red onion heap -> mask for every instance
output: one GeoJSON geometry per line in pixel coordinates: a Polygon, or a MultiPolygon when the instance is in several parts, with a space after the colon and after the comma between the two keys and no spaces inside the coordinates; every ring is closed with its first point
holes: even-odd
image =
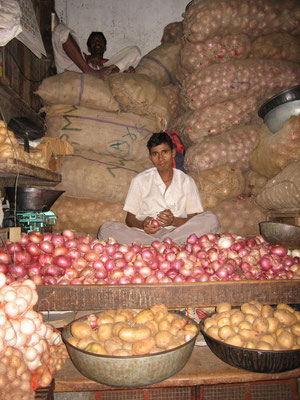
{"type": "Polygon", "coordinates": [[[300,279],[300,259],[298,251],[289,252],[285,247],[269,245],[261,236],[247,238],[230,234],[208,234],[198,237],[194,234],[190,235],[186,243],[182,245],[176,244],[168,237],[162,242],[155,240],[150,247],[136,244],[128,245],[119,244],[114,239],[110,239],[106,242],[86,236],[76,236],[72,230],[66,230],[60,234],[32,232],[27,235],[23,233],[20,243],[6,242],[6,246],[0,248],[0,272],[6,274],[6,284],[13,283],[17,284],[25,279],[31,280],[37,285],[126,284],[172,283],[243,280],[300,279]]]}

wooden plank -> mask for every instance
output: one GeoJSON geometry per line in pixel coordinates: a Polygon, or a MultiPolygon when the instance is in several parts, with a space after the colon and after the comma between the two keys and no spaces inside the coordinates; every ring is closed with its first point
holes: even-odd
{"type": "Polygon", "coordinates": [[[39,310],[63,311],[72,310],[76,311],[93,310],[124,307],[137,308],[146,308],[158,303],[163,303],[170,308],[195,307],[205,307],[214,306],[218,303],[226,301],[236,306],[251,300],[256,300],[266,304],[274,304],[279,303],[300,304],[300,280],[275,280],[273,281],[251,281],[229,282],[188,283],[125,285],[84,285],[80,286],[64,285],[51,286],[45,285],[37,287],[39,298],[39,310]]]}
{"type": "MultiPolygon", "coordinates": [[[[184,368],[175,375],[166,380],[154,385],[143,387],[146,388],[177,387],[203,385],[211,385],[223,383],[239,383],[246,382],[265,381],[296,378],[300,377],[300,368],[292,371],[283,372],[279,374],[270,374],[256,373],[236,368],[225,363],[215,356],[208,347],[198,347],[196,346],[193,351],[192,356],[184,368]]],[[[120,390],[120,388],[116,388],[98,383],[91,380],[82,375],[75,367],[69,358],[63,368],[54,375],[55,383],[55,392],[81,392],[111,390],[120,390]]]]}
{"type": "Polygon", "coordinates": [[[18,173],[23,176],[28,176],[37,178],[41,180],[49,181],[58,183],[61,182],[61,175],[55,172],[48,170],[19,161],[18,162],[14,159],[8,159],[0,158],[0,176],[10,178],[18,173]]]}

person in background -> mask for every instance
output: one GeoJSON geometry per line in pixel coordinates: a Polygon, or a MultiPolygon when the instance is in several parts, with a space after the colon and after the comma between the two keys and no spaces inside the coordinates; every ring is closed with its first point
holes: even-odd
{"type": "Polygon", "coordinates": [[[104,59],[103,55],[106,50],[106,40],[102,32],[93,32],[90,36],[88,42],[89,51],[92,53],[85,57],[78,44],[75,34],[72,30],[62,23],[58,23],[52,34],[52,41],[55,63],[58,74],[67,71],[81,72],[94,75],[103,78],[113,73],[126,71],[131,67],[135,68],[138,64],[141,58],[141,52],[137,46],[129,46],[120,51],[109,60],[104,59]],[[100,61],[100,55],[102,59],[102,64],[100,61]]]}
{"type": "Polygon", "coordinates": [[[204,212],[197,187],[193,179],[182,171],[173,168],[173,159],[175,152],[171,138],[164,132],[152,134],[147,144],[150,159],[154,166],[135,176],[132,181],[125,202],[124,209],[127,213],[126,218],[126,225],[119,222],[107,222],[101,225],[98,234],[98,238],[107,241],[110,237],[122,244],[131,244],[135,242],[139,244],[149,245],[155,240],[163,240],[168,237],[178,244],[185,243],[189,235],[195,233],[198,237],[207,233],[218,233],[220,229],[220,224],[216,215],[209,211],[204,212]]]}

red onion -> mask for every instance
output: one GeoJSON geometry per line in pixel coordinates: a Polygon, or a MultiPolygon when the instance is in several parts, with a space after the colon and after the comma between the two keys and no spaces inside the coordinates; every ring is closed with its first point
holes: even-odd
{"type": "Polygon", "coordinates": [[[104,261],[104,266],[107,271],[112,271],[114,269],[115,265],[115,261],[111,259],[108,259],[105,263],[104,261]]]}
{"type": "Polygon", "coordinates": [[[72,263],[72,267],[80,271],[86,267],[87,265],[87,261],[82,257],[80,257],[76,259],[73,259],[72,263]]]}
{"type": "Polygon", "coordinates": [[[114,270],[110,271],[110,279],[112,279],[118,281],[119,281],[119,280],[123,275],[124,277],[124,274],[122,270],[118,269],[112,269],[114,270]]]}
{"type": "Polygon", "coordinates": [[[195,234],[191,234],[187,239],[187,243],[191,244],[195,244],[198,240],[197,236],[195,234]]]}
{"type": "Polygon", "coordinates": [[[96,279],[103,279],[107,278],[108,274],[107,270],[103,267],[104,268],[100,268],[96,269],[94,275],[96,279]]]}
{"type": "Polygon", "coordinates": [[[150,284],[152,284],[159,283],[159,282],[158,278],[154,275],[149,275],[147,278],[146,276],[145,283],[150,284]]]}
{"type": "Polygon", "coordinates": [[[131,278],[131,283],[136,284],[141,284],[145,282],[145,280],[142,275],[138,274],[137,274],[131,278]]]}
{"type": "Polygon", "coordinates": [[[128,251],[127,253],[125,253],[124,257],[127,263],[132,262],[134,262],[136,257],[136,252],[132,250],[128,251]]]}
{"type": "Polygon", "coordinates": [[[160,281],[165,277],[165,273],[161,270],[156,270],[155,273],[155,275],[158,279],[160,281]]]}
{"type": "Polygon", "coordinates": [[[52,242],[53,243],[58,246],[64,246],[64,244],[65,240],[63,236],[55,234],[56,235],[53,235],[51,240],[52,242]]]}
{"type": "Polygon", "coordinates": [[[4,252],[0,252],[0,262],[4,263],[5,264],[9,264],[11,260],[10,259],[9,255],[8,254],[4,252]]]}
{"type": "Polygon", "coordinates": [[[63,275],[64,271],[64,269],[60,267],[56,266],[58,265],[50,264],[52,265],[49,265],[42,267],[41,274],[42,272],[42,276],[49,276],[58,277],[63,275]]]}
{"type": "Polygon", "coordinates": [[[104,251],[104,247],[102,243],[98,242],[97,242],[91,246],[92,250],[96,251],[100,254],[102,254],[104,251]]]}
{"type": "Polygon", "coordinates": [[[71,240],[66,240],[64,244],[65,247],[69,249],[76,248],[77,248],[78,242],[76,239],[69,239],[71,240]]]}
{"type": "Polygon", "coordinates": [[[98,255],[100,254],[93,250],[91,250],[87,252],[84,255],[84,257],[88,262],[93,261],[99,260],[100,256],[98,255]]]}
{"type": "Polygon", "coordinates": [[[78,243],[77,247],[79,251],[83,253],[87,253],[91,250],[91,246],[89,244],[81,242],[82,243],[78,243]]]}
{"type": "Polygon", "coordinates": [[[59,247],[55,247],[52,253],[53,257],[59,256],[62,255],[66,255],[68,253],[68,249],[66,247],[62,246],[57,246],[59,247]]]}
{"type": "Polygon", "coordinates": [[[64,277],[69,280],[72,280],[78,278],[79,274],[79,272],[75,269],[71,267],[67,267],[69,268],[65,268],[64,273],[64,277]]]}
{"type": "Polygon", "coordinates": [[[0,273],[2,273],[7,274],[9,270],[7,264],[5,264],[1,262],[0,263],[0,273]]]}
{"type": "Polygon", "coordinates": [[[116,251],[117,246],[115,245],[108,245],[105,250],[107,255],[112,256],[116,251]]]}
{"type": "Polygon", "coordinates": [[[179,273],[179,271],[174,268],[170,268],[166,273],[166,276],[172,279],[173,280],[179,273]]]}
{"type": "Polygon", "coordinates": [[[79,250],[75,248],[71,248],[71,250],[70,248],[66,255],[73,259],[74,260],[79,258],[81,254],[79,250]]]}
{"type": "Polygon", "coordinates": [[[277,256],[283,257],[287,255],[287,249],[283,247],[279,246],[278,246],[271,248],[271,249],[270,253],[274,255],[279,255],[277,256]]]}
{"type": "Polygon", "coordinates": [[[131,282],[130,278],[126,276],[122,276],[121,278],[120,276],[119,283],[120,284],[130,284],[131,282]]]}
{"type": "Polygon", "coordinates": [[[23,250],[22,245],[21,247],[20,243],[16,242],[17,243],[11,243],[7,245],[7,250],[10,255],[16,254],[15,253],[23,250]]]}
{"type": "Polygon", "coordinates": [[[132,277],[136,274],[136,269],[131,265],[129,264],[123,268],[123,272],[125,276],[132,277]]]}
{"type": "Polygon", "coordinates": [[[52,255],[48,254],[40,254],[38,257],[38,261],[42,266],[51,264],[53,263],[53,259],[54,259],[52,255]]]}
{"type": "Polygon", "coordinates": [[[45,232],[43,235],[43,241],[52,241],[53,235],[51,232],[45,232]]]}
{"type": "Polygon", "coordinates": [[[65,230],[62,232],[62,236],[67,239],[71,240],[75,239],[75,235],[74,231],[70,230],[65,230]]]}
{"type": "Polygon", "coordinates": [[[46,253],[51,254],[53,252],[54,248],[54,244],[52,242],[48,241],[42,241],[39,246],[40,249],[46,253]]]}
{"type": "Polygon", "coordinates": [[[43,240],[43,236],[41,232],[33,231],[29,233],[28,236],[29,241],[35,243],[39,243],[43,240]]]}
{"type": "Polygon", "coordinates": [[[186,281],[185,277],[180,274],[178,274],[178,275],[174,277],[173,282],[177,283],[181,283],[186,281]]]}
{"type": "Polygon", "coordinates": [[[27,270],[25,266],[19,263],[15,263],[12,268],[12,273],[15,277],[19,278],[24,278],[27,274],[27,270]]]}
{"type": "Polygon", "coordinates": [[[57,284],[57,280],[54,276],[50,276],[46,275],[48,276],[43,276],[43,284],[48,285],[55,285],[57,284]]]}
{"type": "Polygon", "coordinates": [[[68,256],[62,255],[61,255],[54,257],[54,261],[53,259],[54,264],[55,264],[60,267],[66,268],[71,267],[72,263],[72,259],[68,256]]]}
{"type": "Polygon", "coordinates": [[[29,243],[29,241],[28,237],[25,233],[21,233],[20,244],[21,245],[23,246],[29,243]]]}
{"type": "Polygon", "coordinates": [[[29,265],[32,260],[32,258],[30,254],[25,251],[20,251],[16,253],[15,256],[16,261],[23,264],[24,265],[29,265]]]}
{"type": "Polygon", "coordinates": [[[36,285],[43,285],[43,279],[41,275],[34,275],[30,278],[35,284],[36,285]]]}
{"type": "MultiPolygon", "coordinates": [[[[41,252],[41,250],[38,244],[32,243],[28,243],[25,247],[26,250],[30,255],[35,256],[39,255],[41,252]]],[[[42,241],[41,243],[43,243],[42,241]]]]}
{"type": "Polygon", "coordinates": [[[27,271],[28,275],[31,277],[35,275],[41,275],[42,268],[40,263],[36,262],[28,266],[27,271]]]}
{"type": "Polygon", "coordinates": [[[86,267],[82,270],[78,272],[80,272],[80,277],[89,278],[94,278],[95,272],[95,270],[91,267],[86,267]]]}

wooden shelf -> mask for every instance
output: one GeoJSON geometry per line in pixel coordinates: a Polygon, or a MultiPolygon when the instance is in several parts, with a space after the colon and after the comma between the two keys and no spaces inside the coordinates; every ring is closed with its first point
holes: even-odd
{"type": "Polygon", "coordinates": [[[25,163],[21,161],[16,162],[16,159],[8,159],[0,158],[0,177],[7,179],[15,178],[18,173],[21,180],[21,182],[28,183],[36,182],[38,184],[58,184],[61,180],[61,175],[55,172],[29,164],[25,163]]]}
{"type": "MultiPolygon", "coordinates": [[[[296,378],[300,377],[300,368],[290,371],[279,373],[270,373],[266,374],[260,373],[256,373],[236,368],[225,363],[215,356],[208,347],[198,347],[196,346],[193,351],[192,356],[184,368],[175,375],[166,380],[154,385],[143,387],[146,388],[177,387],[203,385],[211,385],[224,383],[228,383],[265,381],[296,378]]],[[[61,370],[54,374],[55,384],[55,392],[81,392],[111,390],[119,390],[122,388],[118,388],[104,385],[91,380],[82,375],[75,367],[69,358],[61,370]]]]}
{"type": "Polygon", "coordinates": [[[264,304],[275,304],[279,303],[294,304],[300,304],[300,280],[274,280],[272,281],[254,281],[224,282],[190,283],[123,285],[71,285],[53,286],[47,285],[37,286],[39,301],[38,307],[40,311],[68,311],[72,310],[76,311],[95,310],[124,307],[135,308],[146,308],[155,304],[162,303],[171,308],[196,307],[205,307],[214,306],[218,303],[226,301],[236,306],[251,300],[257,300],[264,304]]]}

